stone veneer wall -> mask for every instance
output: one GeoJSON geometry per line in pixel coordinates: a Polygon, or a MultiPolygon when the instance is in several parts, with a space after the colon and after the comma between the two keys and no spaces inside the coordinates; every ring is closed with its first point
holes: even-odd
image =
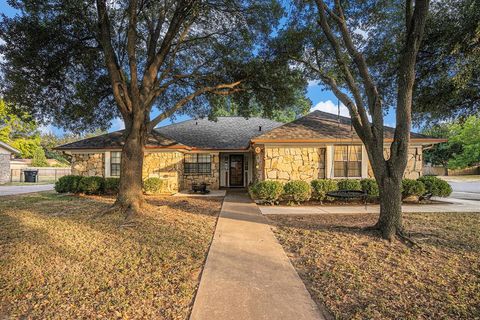
{"type": "Polygon", "coordinates": [[[71,166],[72,170],[72,175],[89,176],[104,176],[105,172],[104,168],[105,164],[104,153],[81,153],[79,154],[72,154],[71,166]]]}
{"type": "Polygon", "coordinates": [[[266,180],[276,180],[284,182],[291,180],[300,180],[309,181],[324,177],[320,173],[320,148],[306,147],[266,147],[265,150],[264,169],[266,180]]]}
{"type": "Polygon", "coordinates": [[[11,155],[8,153],[2,154],[4,153],[0,153],[0,184],[10,182],[11,174],[10,165],[10,161],[11,155]]]}
{"type": "Polygon", "coordinates": [[[183,154],[179,152],[154,152],[150,153],[146,153],[145,155],[142,174],[144,179],[151,177],[157,177],[166,181],[162,189],[162,193],[175,193],[183,188],[183,154]]]}
{"type": "Polygon", "coordinates": [[[204,182],[209,184],[208,189],[215,190],[219,189],[219,184],[220,176],[219,178],[220,170],[220,166],[219,153],[215,154],[211,153],[211,174],[193,174],[183,175],[183,189],[190,190],[193,183],[200,183],[204,182]]]}
{"type": "MultiPolygon", "coordinates": [[[[422,155],[423,157],[422,151],[423,152],[422,146],[414,146],[409,148],[407,165],[404,174],[404,178],[413,179],[417,179],[423,175],[422,169],[423,171],[423,162],[422,155]]],[[[390,148],[384,148],[384,155],[388,160],[390,153],[390,148]]],[[[374,177],[372,169],[369,163],[368,170],[368,176],[372,178],[374,177]]]]}

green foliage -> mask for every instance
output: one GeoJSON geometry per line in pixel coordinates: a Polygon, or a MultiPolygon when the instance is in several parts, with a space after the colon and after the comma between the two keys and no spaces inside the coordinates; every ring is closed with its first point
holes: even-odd
{"type": "Polygon", "coordinates": [[[41,147],[40,140],[36,124],[27,113],[16,114],[11,105],[6,104],[3,100],[0,100],[0,140],[9,144],[20,151],[20,157],[25,158],[32,159],[37,149],[41,147]]]}
{"type": "Polygon", "coordinates": [[[104,184],[104,179],[103,177],[93,176],[86,176],[81,178],[78,184],[78,187],[77,192],[88,194],[99,194],[103,193],[104,189],[103,190],[104,184]]]}
{"type": "Polygon", "coordinates": [[[278,181],[272,181],[268,180],[266,181],[260,181],[255,183],[250,186],[249,190],[252,195],[255,199],[263,200],[267,203],[272,204],[278,201],[283,193],[283,184],[278,181]]]}
{"type": "Polygon", "coordinates": [[[379,195],[379,188],[377,183],[375,179],[362,179],[361,181],[360,179],[361,189],[362,191],[367,193],[369,197],[378,197],[379,195]]]}
{"type": "Polygon", "coordinates": [[[34,151],[34,153],[33,154],[31,166],[36,167],[47,167],[48,165],[47,159],[44,152],[43,148],[39,147],[34,151]]]}
{"type": "Polygon", "coordinates": [[[313,198],[320,201],[326,200],[328,198],[326,194],[327,193],[331,191],[334,191],[338,189],[337,181],[332,179],[318,179],[311,181],[311,187],[313,192],[312,195],[313,198]]]}
{"type": "Polygon", "coordinates": [[[71,175],[67,175],[67,176],[60,177],[56,182],[54,187],[56,192],[61,193],[75,193],[78,191],[78,187],[79,183],[82,178],[82,176],[71,175]]]}
{"type": "Polygon", "coordinates": [[[480,162],[480,117],[476,116],[470,116],[463,122],[456,122],[452,124],[450,128],[449,143],[454,144],[460,144],[462,147],[462,152],[458,154],[454,154],[452,159],[448,163],[449,168],[464,168],[480,162]]]}
{"type": "Polygon", "coordinates": [[[362,190],[361,183],[360,185],[360,180],[352,179],[342,179],[337,182],[339,191],[340,190],[362,190]]]}
{"type": "Polygon", "coordinates": [[[426,191],[426,193],[430,193],[432,196],[443,197],[447,197],[452,193],[452,189],[450,185],[445,181],[437,177],[433,176],[422,176],[417,180],[422,182],[425,187],[426,191]]]}
{"type": "Polygon", "coordinates": [[[284,186],[284,195],[293,200],[294,202],[299,203],[309,200],[311,196],[311,187],[307,182],[299,180],[288,181],[284,186]]]}
{"type": "Polygon", "coordinates": [[[164,180],[161,179],[157,177],[152,177],[145,179],[143,182],[143,189],[145,193],[149,194],[153,194],[160,193],[164,184],[164,180]]]}
{"type": "Polygon", "coordinates": [[[430,14],[427,23],[423,40],[422,49],[423,54],[419,54],[416,73],[417,77],[414,101],[414,111],[418,114],[417,119],[434,121],[465,117],[480,112],[480,106],[480,57],[479,27],[480,15],[480,3],[476,0],[440,0],[431,2],[430,14]]]}
{"type": "Polygon", "coordinates": [[[110,194],[116,194],[118,191],[120,180],[119,178],[111,177],[107,178],[105,178],[104,185],[104,189],[105,193],[110,194]]]}
{"type": "Polygon", "coordinates": [[[421,181],[417,180],[409,179],[403,179],[402,182],[402,195],[405,199],[405,197],[414,196],[421,196],[425,194],[426,190],[424,185],[421,181]]]}

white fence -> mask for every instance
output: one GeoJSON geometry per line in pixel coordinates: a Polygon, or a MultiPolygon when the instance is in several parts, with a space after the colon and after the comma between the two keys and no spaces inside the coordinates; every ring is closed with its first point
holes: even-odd
{"type": "Polygon", "coordinates": [[[37,178],[37,182],[52,182],[57,181],[60,177],[71,174],[71,168],[69,167],[62,168],[56,167],[27,167],[29,168],[17,169],[11,169],[11,182],[23,182],[25,178],[24,171],[29,170],[38,170],[37,178]]]}

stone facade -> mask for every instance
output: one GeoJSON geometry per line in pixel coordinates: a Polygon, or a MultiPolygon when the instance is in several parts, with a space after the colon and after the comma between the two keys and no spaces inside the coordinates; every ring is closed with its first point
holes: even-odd
{"type": "Polygon", "coordinates": [[[214,190],[218,190],[219,186],[220,176],[219,177],[220,169],[220,164],[219,155],[217,152],[216,154],[212,153],[211,156],[211,174],[193,174],[183,175],[183,189],[190,190],[193,183],[200,183],[204,182],[209,184],[208,189],[214,190]]]}
{"type": "Polygon", "coordinates": [[[165,181],[161,193],[175,193],[183,188],[183,154],[179,152],[152,152],[145,155],[142,174],[144,179],[151,177],[158,177],[165,181]]]}
{"type": "MultiPolygon", "coordinates": [[[[412,179],[416,179],[422,176],[423,163],[422,152],[423,151],[422,146],[411,146],[409,149],[407,166],[404,174],[404,178],[412,179]]],[[[387,160],[389,158],[390,150],[389,148],[384,148],[384,155],[387,160]]],[[[372,178],[374,177],[372,168],[369,163],[368,170],[368,176],[372,178]]]]}
{"type": "Polygon", "coordinates": [[[264,151],[264,175],[267,180],[276,180],[284,182],[291,180],[301,180],[309,182],[315,179],[324,178],[325,176],[325,148],[303,147],[266,147],[264,151]]]}
{"type": "Polygon", "coordinates": [[[10,166],[10,160],[11,156],[10,153],[0,153],[0,184],[10,182],[11,173],[10,166]]]}
{"type": "Polygon", "coordinates": [[[105,164],[104,153],[82,153],[78,154],[72,154],[72,175],[89,176],[105,176],[105,168],[104,170],[105,164]]]}

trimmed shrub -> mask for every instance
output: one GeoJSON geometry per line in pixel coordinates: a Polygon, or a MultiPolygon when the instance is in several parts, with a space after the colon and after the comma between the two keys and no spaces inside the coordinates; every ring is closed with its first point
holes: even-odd
{"type": "Polygon", "coordinates": [[[338,181],[338,189],[341,190],[362,190],[362,188],[359,180],[349,179],[343,179],[338,181]]]}
{"type": "Polygon", "coordinates": [[[103,193],[104,182],[104,178],[103,177],[95,176],[86,176],[81,178],[78,184],[78,188],[77,192],[79,192],[87,194],[99,194],[103,193]]]}
{"type": "Polygon", "coordinates": [[[367,193],[369,197],[378,197],[379,195],[379,188],[377,183],[375,179],[362,179],[361,181],[360,179],[361,190],[366,193],[367,193]]]}
{"type": "Polygon", "coordinates": [[[426,190],[424,185],[421,181],[417,180],[409,179],[403,179],[402,182],[402,195],[405,199],[405,197],[414,196],[420,196],[424,194],[426,190]]]}
{"type": "Polygon", "coordinates": [[[307,182],[299,180],[288,181],[284,186],[284,195],[285,195],[295,202],[298,203],[309,200],[311,196],[311,188],[309,184],[307,182]]]}
{"type": "Polygon", "coordinates": [[[268,203],[272,204],[279,200],[283,192],[283,184],[278,181],[262,181],[254,183],[250,186],[249,190],[253,197],[256,199],[262,200],[268,203]]]}
{"type": "Polygon", "coordinates": [[[328,198],[326,194],[331,191],[334,191],[338,189],[337,183],[335,180],[329,179],[318,179],[311,181],[312,195],[313,198],[320,201],[326,200],[328,198]]]}
{"type": "Polygon", "coordinates": [[[427,193],[431,194],[432,196],[443,197],[447,197],[452,193],[452,189],[450,185],[445,181],[435,176],[423,176],[418,179],[418,181],[421,181],[424,185],[427,193]]]}
{"type": "Polygon", "coordinates": [[[111,178],[105,178],[104,185],[104,189],[105,193],[110,194],[114,194],[118,193],[119,184],[120,180],[119,178],[109,177],[111,178]]]}
{"type": "Polygon", "coordinates": [[[152,177],[145,179],[143,182],[143,189],[146,194],[154,194],[159,193],[163,190],[162,189],[164,182],[163,180],[157,177],[152,177]]]}
{"type": "Polygon", "coordinates": [[[60,177],[56,182],[54,187],[56,192],[61,193],[76,193],[78,189],[78,185],[80,180],[81,180],[82,176],[71,175],[67,175],[67,176],[60,177]]]}

